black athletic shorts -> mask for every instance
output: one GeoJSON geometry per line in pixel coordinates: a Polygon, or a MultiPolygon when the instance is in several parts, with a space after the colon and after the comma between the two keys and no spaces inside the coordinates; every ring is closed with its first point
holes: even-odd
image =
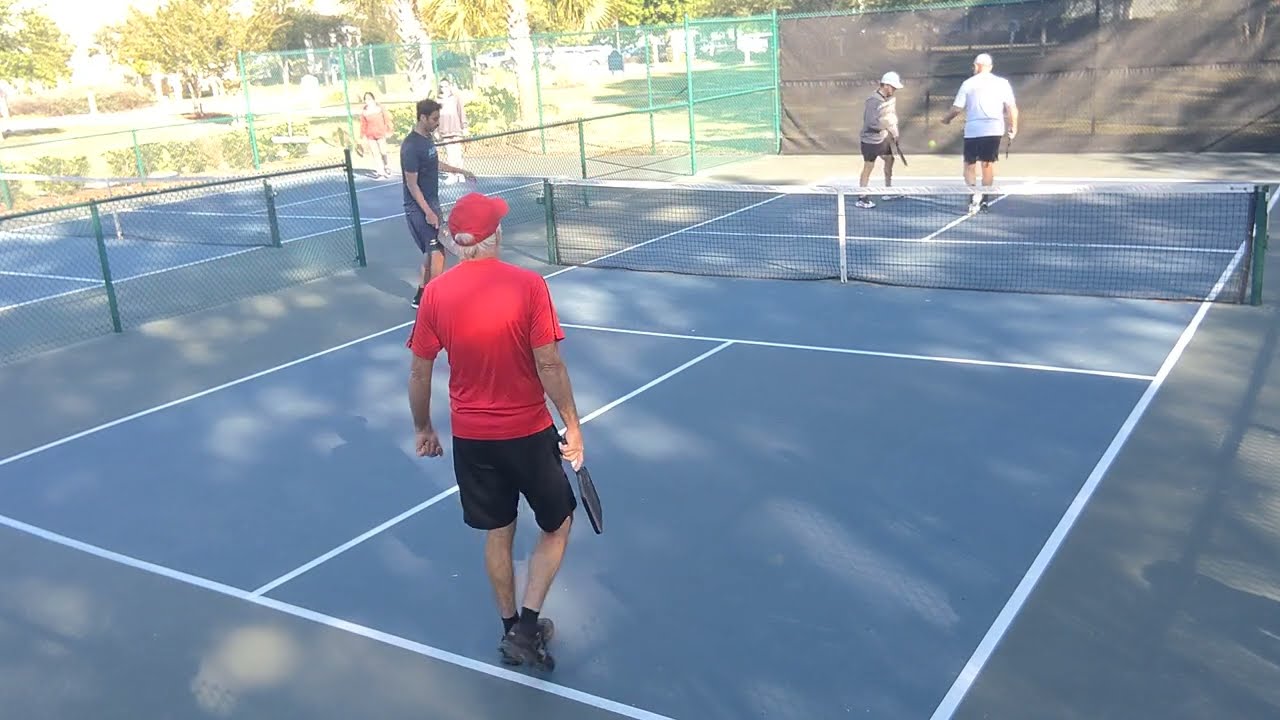
{"type": "Polygon", "coordinates": [[[478,440],[453,437],[453,461],[465,523],[475,529],[490,530],[507,526],[516,519],[520,495],[524,496],[534,514],[538,525],[544,532],[554,532],[577,508],[577,498],[563,466],[559,446],[560,436],[552,424],[535,435],[509,440],[478,440]]]}
{"type": "Polygon", "coordinates": [[[864,161],[871,162],[875,161],[878,157],[892,157],[893,154],[892,147],[888,139],[879,143],[873,143],[861,142],[861,151],[864,161]]]}
{"type": "Polygon", "coordinates": [[[997,162],[1001,143],[1002,135],[969,138],[965,138],[963,149],[964,163],[987,162],[997,162]]]}
{"type": "MultiPolygon", "coordinates": [[[[416,205],[405,205],[405,214],[413,239],[420,251],[425,254],[432,250],[443,251],[443,246],[439,240],[439,233],[438,228],[431,226],[427,221],[425,213],[416,205]]],[[[444,223],[444,216],[438,202],[427,200],[440,223],[444,223]]]]}

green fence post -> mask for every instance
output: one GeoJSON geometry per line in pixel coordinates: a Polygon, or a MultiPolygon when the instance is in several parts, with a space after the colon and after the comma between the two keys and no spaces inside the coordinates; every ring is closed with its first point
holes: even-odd
{"type": "MultiPolygon", "coordinates": [[[[8,209],[13,209],[15,205],[15,200],[8,183],[7,179],[0,177],[0,197],[8,209]]],[[[3,167],[0,165],[0,172],[3,172],[3,167]]]]}
{"type": "Polygon", "coordinates": [[[775,7],[772,11],[772,34],[770,41],[772,58],[775,101],[774,128],[775,136],[775,153],[781,154],[781,134],[780,125],[782,113],[781,104],[780,65],[780,40],[779,13],[775,7]]]}
{"type": "Polygon", "coordinates": [[[558,245],[556,235],[554,208],[554,196],[553,185],[549,178],[543,178],[543,201],[546,226],[546,231],[548,258],[549,264],[559,265],[558,245]]]}
{"type": "Polygon", "coordinates": [[[352,219],[355,236],[357,255],[356,259],[360,267],[368,266],[362,232],[362,226],[359,209],[358,198],[355,183],[351,149],[347,147],[344,151],[344,159],[346,176],[351,207],[352,219]]]}
{"type": "Polygon", "coordinates": [[[109,310],[111,317],[113,330],[117,333],[122,333],[122,322],[109,264],[99,209],[97,201],[90,201],[90,208],[92,227],[98,251],[103,280],[107,295],[109,310]]]}
{"type": "Polygon", "coordinates": [[[577,121],[579,152],[581,175],[584,180],[588,177],[587,157],[586,153],[585,134],[584,123],[581,119],[577,121]]]}
{"type": "Polygon", "coordinates": [[[347,72],[346,54],[345,49],[339,48],[339,67],[343,86],[345,109],[348,127],[348,139],[347,146],[350,147],[356,144],[354,118],[353,120],[352,109],[347,72]]]}
{"type": "Polygon", "coordinates": [[[690,30],[689,16],[685,14],[683,19],[686,73],[686,97],[688,113],[690,160],[691,175],[697,175],[696,127],[694,109],[694,91],[692,66],[693,52],[693,45],[690,30]]]}
{"type": "Polygon", "coordinates": [[[254,169],[261,169],[261,164],[253,113],[251,109],[249,86],[249,79],[247,75],[243,51],[238,51],[238,61],[239,71],[245,108],[245,115],[251,148],[254,169]]]}
{"type": "Polygon", "coordinates": [[[135,167],[139,178],[145,179],[147,174],[138,139],[137,130],[134,129],[130,131],[135,158],[135,167]]]}
{"type": "Polygon", "coordinates": [[[1268,205],[1270,186],[1264,185],[1255,190],[1255,216],[1252,253],[1250,264],[1252,271],[1251,304],[1255,306],[1260,305],[1262,301],[1263,281],[1265,259],[1268,242],[1268,232],[1269,212],[1268,205]]]}
{"type": "Polygon", "coordinates": [[[645,60],[646,82],[647,102],[646,107],[649,108],[648,117],[651,140],[651,153],[656,155],[656,136],[655,117],[652,109],[654,105],[653,99],[652,74],[651,39],[647,29],[642,34],[642,39],[645,49],[645,60]]]}

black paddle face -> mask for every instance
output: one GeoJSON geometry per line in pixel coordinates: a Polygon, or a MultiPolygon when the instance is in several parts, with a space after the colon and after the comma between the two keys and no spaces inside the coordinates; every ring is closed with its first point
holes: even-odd
{"type": "Polygon", "coordinates": [[[603,530],[603,524],[602,509],[599,497],[587,467],[583,465],[576,473],[579,486],[579,493],[590,522],[596,534],[601,534],[603,530]]]}

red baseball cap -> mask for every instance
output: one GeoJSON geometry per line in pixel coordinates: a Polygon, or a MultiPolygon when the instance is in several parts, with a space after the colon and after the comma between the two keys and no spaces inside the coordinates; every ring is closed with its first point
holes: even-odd
{"type": "Polygon", "coordinates": [[[466,246],[477,244],[492,236],[509,210],[508,204],[502,197],[493,197],[473,192],[460,198],[451,210],[448,217],[448,226],[455,244],[466,246]],[[458,234],[469,234],[473,238],[466,243],[457,241],[458,234]]]}

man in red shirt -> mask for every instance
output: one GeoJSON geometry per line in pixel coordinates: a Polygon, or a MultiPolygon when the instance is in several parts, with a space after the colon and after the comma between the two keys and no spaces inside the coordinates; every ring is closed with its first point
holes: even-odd
{"type": "Polygon", "coordinates": [[[485,562],[505,627],[500,650],[507,665],[528,663],[555,668],[547,644],[554,630],[551,620],[538,618],[541,606],[562,561],[577,500],[561,461],[568,460],[576,471],[583,463],[583,444],[569,376],[557,348],[564,336],[545,280],[534,272],[500,261],[501,221],[509,209],[504,199],[471,193],[458,200],[448,218],[448,241],[460,262],[427,285],[407,345],[412,351],[409,392],[418,456],[437,457],[444,451],[430,418],[431,380],[435,357],[446,351],[450,370],[449,390],[455,473],[465,524],[486,531],[485,562]],[[512,548],[520,494],[524,495],[542,532],[530,562],[528,580],[520,613],[516,612],[512,548]],[[545,403],[549,395],[566,427],[563,443],[545,403]]]}

